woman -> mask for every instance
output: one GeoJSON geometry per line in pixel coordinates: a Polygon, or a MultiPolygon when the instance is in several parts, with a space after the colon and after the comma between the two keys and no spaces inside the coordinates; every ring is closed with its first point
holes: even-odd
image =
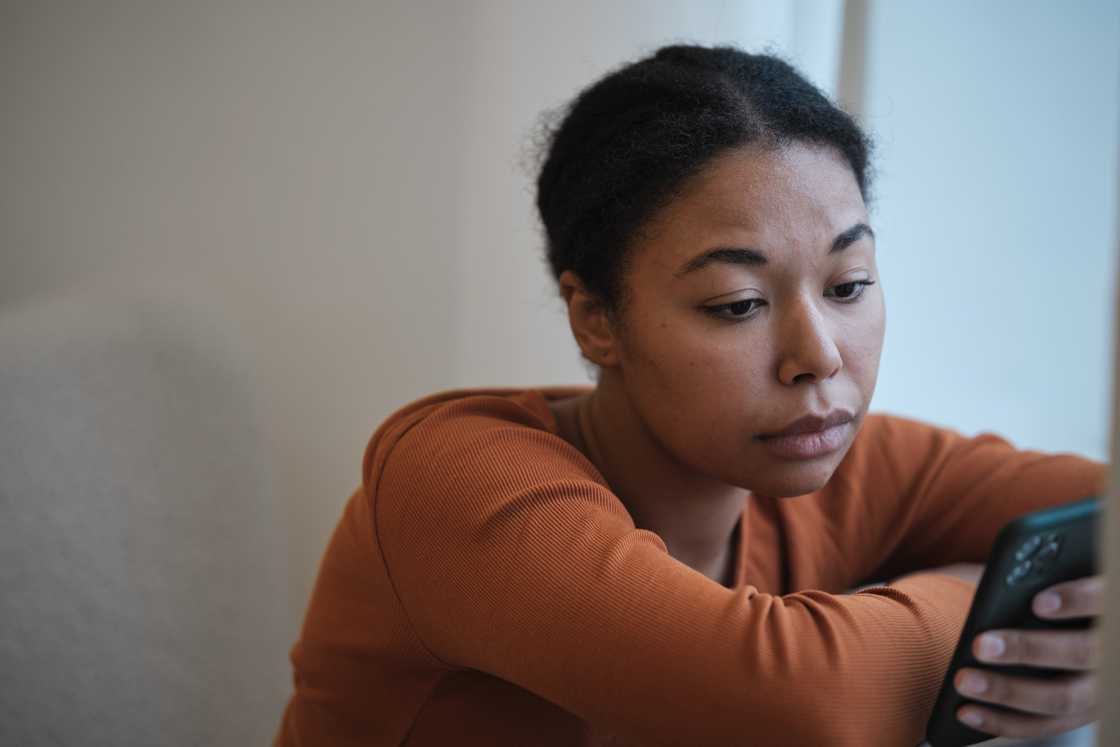
{"type": "MultiPolygon", "coordinates": [[[[351,498],[325,554],[293,661],[296,687],[276,741],[278,745],[439,744],[580,745],[600,744],[917,745],[969,606],[981,565],[1000,527],[1024,512],[1102,492],[1106,466],[1074,456],[1023,452],[991,433],[971,438],[910,419],[869,413],[886,323],[868,211],[868,143],[856,125],[783,61],[727,48],[672,46],[612,73],[579,94],[553,132],[538,180],[537,204],[547,233],[549,259],[582,354],[599,370],[596,386],[445,391],[403,407],[383,422],[365,452],[362,485],[351,498]],[[846,594],[861,581],[896,579],[846,594]]],[[[1013,630],[1004,661],[1070,669],[1070,678],[1048,682],[990,677],[987,701],[1018,709],[964,708],[985,715],[984,731],[1015,736],[1053,734],[1093,721],[1096,699],[1088,631],[1059,639],[1013,630]]],[[[1065,614],[1098,614],[1099,578],[1061,586],[1065,614]]]]}

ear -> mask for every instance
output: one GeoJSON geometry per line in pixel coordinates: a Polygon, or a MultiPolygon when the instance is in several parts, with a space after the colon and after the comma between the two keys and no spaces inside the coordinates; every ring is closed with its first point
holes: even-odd
{"type": "Polygon", "coordinates": [[[618,364],[618,339],[606,309],[600,298],[588,290],[578,275],[567,269],[560,275],[559,282],[561,292],[567,306],[570,327],[584,357],[591,362],[601,367],[610,367],[618,364]]]}

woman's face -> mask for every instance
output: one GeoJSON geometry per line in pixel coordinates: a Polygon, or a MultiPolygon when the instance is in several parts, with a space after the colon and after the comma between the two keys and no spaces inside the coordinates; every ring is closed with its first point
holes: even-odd
{"type": "Polygon", "coordinates": [[[632,245],[631,264],[625,279],[630,295],[619,337],[617,374],[634,408],[654,437],[683,464],[728,483],[772,497],[800,495],[822,488],[844,457],[862,423],[874,391],[885,328],[885,310],[867,211],[850,166],[835,150],[796,143],[774,149],[748,147],[730,151],[714,161],[646,225],[632,245]],[[832,432],[827,453],[795,456],[779,453],[759,435],[775,433],[808,414],[827,414],[837,409],[848,410],[855,418],[832,432]]]}

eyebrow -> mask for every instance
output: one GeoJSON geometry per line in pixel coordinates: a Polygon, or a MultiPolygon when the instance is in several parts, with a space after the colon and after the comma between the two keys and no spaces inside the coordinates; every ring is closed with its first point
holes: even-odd
{"type": "MultiPolygon", "coordinates": [[[[674,277],[678,278],[698,270],[714,262],[752,266],[764,266],[770,262],[764,253],[756,249],[737,247],[718,247],[706,251],[690,260],[674,273],[674,277]]],[[[874,239],[874,232],[866,223],[857,223],[841,233],[835,238],[828,254],[832,255],[841,252],[865,235],[874,239]]]]}

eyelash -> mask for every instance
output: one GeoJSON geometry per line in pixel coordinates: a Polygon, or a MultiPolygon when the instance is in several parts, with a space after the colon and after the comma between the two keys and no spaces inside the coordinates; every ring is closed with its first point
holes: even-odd
{"type": "MultiPolygon", "coordinates": [[[[749,309],[747,314],[731,316],[721,315],[719,312],[732,307],[758,302],[760,299],[744,299],[730,303],[703,307],[704,311],[715,318],[731,322],[738,322],[751,318],[751,314],[758,306],[749,309]]],[[[846,286],[857,286],[861,287],[859,294],[843,299],[839,299],[841,303],[852,303],[863,297],[864,293],[863,288],[875,284],[873,280],[858,280],[832,286],[838,288],[846,286]]]]}

